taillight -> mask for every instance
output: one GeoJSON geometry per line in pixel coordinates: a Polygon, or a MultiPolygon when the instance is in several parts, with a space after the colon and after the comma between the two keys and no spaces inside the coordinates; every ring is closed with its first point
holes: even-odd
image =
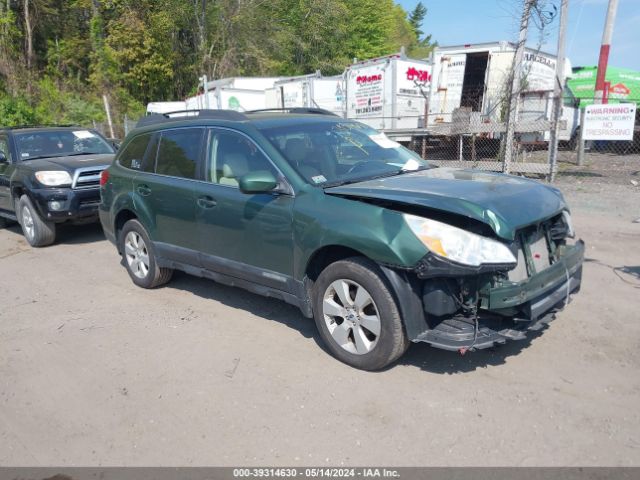
{"type": "Polygon", "coordinates": [[[104,186],[107,182],[109,178],[109,173],[106,169],[102,171],[100,177],[100,186],[104,186]]]}

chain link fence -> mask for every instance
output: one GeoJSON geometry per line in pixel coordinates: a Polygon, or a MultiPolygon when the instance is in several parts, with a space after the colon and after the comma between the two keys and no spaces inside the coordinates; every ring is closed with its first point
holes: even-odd
{"type": "Polygon", "coordinates": [[[113,128],[113,136],[111,133],[111,129],[107,122],[94,122],[89,126],[91,127],[99,132],[107,138],[112,138],[123,140],[128,133],[135,128],[138,120],[132,120],[126,115],[120,119],[114,119],[113,128]]]}
{"type": "MultiPolygon", "coordinates": [[[[386,135],[402,143],[436,165],[503,172],[563,183],[597,182],[602,183],[640,185],[640,119],[636,110],[634,140],[630,141],[580,141],[581,109],[575,97],[562,97],[558,135],[558,149],[554,166],[549,151],[552,126],[552,114],[555,103],[551,92],[529,92],[520,95],[514,131],[511,155],[507,155],[506,144],[508,107],[497,95],[483,100],[482,94],[467,91],[460,97],[431,106],[425,122],[421,119],[423,127],[414,129],[386,130],[386,135]]],[[[625,103],[639,103],[640,99],[627,99],[625,103]]]]}

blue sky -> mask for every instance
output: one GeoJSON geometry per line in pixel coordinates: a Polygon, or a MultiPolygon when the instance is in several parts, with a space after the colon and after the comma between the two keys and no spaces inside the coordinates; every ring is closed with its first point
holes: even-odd
{"type": "MultiPolygon", "coordinates": [[[[441,46],[502,40],[516,40],[521,0],[421,0],[428,10],[423,27],[424,33],[431,33],[441,46]]],[[[566,51],[573,66],[588,66],[597,64],[608,0],[569,0],[569,8],[566,51]]],[[[619,0],[619,4],[614,29],[609,65],[640,70],[640,0],[619,0]]],[[[549,33],[543,40],[543,50],[554,54],[557,49],[557,40],[558,18],[547,28],[549,33]]],[[[414,8],[419,0],[395,0],[408,11],[414,8]]],[[[529,44],[538,44],[540,36],[537,29],[530,30],[529,44]]],[[[560,0],[550,0],[559,8],[560,0]]]]}

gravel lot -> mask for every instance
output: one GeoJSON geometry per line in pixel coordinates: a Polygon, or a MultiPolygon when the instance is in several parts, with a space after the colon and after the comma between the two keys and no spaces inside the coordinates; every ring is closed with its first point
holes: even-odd
{"type": "Polygon", "coordinates": [[[640,222],[640,188],[612,185],[581,187],[566,185],[567,194],[574,207],[574,221],[587,246],[583,288],[572,303],[549,328],[527,341],[462,356],[414,344],[400,363],[381,373],[359,372],[336,361],[320,348],[314,325],[291,306],[179,273],[169,286],[149,292],[133,287],[112,245],[105,241],[98,225],[65,229],[57,245],[43,249],[30,249],[15,227],[0,231],[0,465],[35,465],[229,465],[640,465],[640,222]]]}

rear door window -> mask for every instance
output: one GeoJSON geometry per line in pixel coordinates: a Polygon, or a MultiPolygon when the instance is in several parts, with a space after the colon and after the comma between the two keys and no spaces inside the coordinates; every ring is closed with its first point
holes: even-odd
{"type": "Polygon", "coordinates": [[[158,174],[190,179],[198,179],[198,164],[203,141],[204,128],[185,128],[179,129],[163,131],[160,138],[156,163],[156,173],[158,174]]]}

